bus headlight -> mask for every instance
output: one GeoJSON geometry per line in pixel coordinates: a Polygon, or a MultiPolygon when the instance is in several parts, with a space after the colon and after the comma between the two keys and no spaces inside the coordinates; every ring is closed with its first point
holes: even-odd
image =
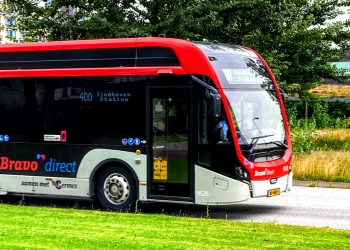
{"type": "Polygon", "coordinates": [[[237,167],[236,169],[236,173],[241,176],[243,176],[243,171],[242,167],[237,167]]]}
{"type": "Polygon", "coordinates": [[[248,177],[248,174],[246,170],[241,166],[237,166],[235,167],[236,173],[237,175],[241,177],[246,178],[248,177]]]}

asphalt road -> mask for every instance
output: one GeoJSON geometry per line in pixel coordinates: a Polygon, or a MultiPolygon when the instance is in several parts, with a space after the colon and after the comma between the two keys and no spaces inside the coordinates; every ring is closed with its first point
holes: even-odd
{"type": "Polygon", "coordinates": [[[142,208],[144,213],[154,212],[160,212],[177,215],[183,214],[184,215],[199,217],[206,217],[207,213],[212,219],[224,219],[254,222],[273,222],[277,224],[281,224],[298,225],[320,227],[328,227],[338,229],[345,229],[350,230],[350,189],[328,188],[297,186],[293,188],[292,192],[284,193],[277,197],[265,198],[257,198],[233,205],[225,206],[210,206],[208,214],[206,211],[207,208],[202,206],[183,206],[164,204],[151,204],[142,208]]]}
{"type": "Polygon", "coordinates": [[[325,188],[307,187],[294,187],[292,192],[283,194],[279,197],[270,198],[252,199],[240,205],[242,209],[249,209],[250,219],[248,213],[246,218],[242,218],[238,220],[251,221],[272,221],[278,224],[303,225],[305,226],[326,227],[350,230],[350,189],[325,188]]]}
{"type": "MultiPolygon", "coordinates": [[[[212,206],[208,207],[204,206],[186,205],[163,203],[143,203],[138,206],[141,213],[149,214],[162,213],[170,215],[204,218],[208,216],[213,219],[223,219],[256,222],[272,222],[279,224],[299,225],[319,227],[326,227],[350,230],[350,189],[335,188],[309,187],[305,186],[294,186],[292,192],[286,193],[282,193],[280,196],[268,198],[259,198],[251,199],[247,201],[227,206],[212,206]]],[[[24,205],[52,206],[59,207],[74,207],[78,209],[100,209],[99,204],[94,204],[91,200],[54,198],[45,198],[34,196],[24,196],[24,205]]],[[[2,203],[17,204],[23,198],[20,196],[4,196],[0,198],[2,203]]]]}

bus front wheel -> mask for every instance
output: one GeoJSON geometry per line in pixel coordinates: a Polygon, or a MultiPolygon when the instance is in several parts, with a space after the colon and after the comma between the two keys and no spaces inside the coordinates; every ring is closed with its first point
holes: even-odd
{"type": "Polygon", "coordinates": [[[123,167],[116,166],[114,167],[110,167],[104,170],[100,175],[97,181],[97,195],[100,202],[102,206],[106,209],[125,211],[131,210],[136,201],[136,187],[135,180],[132,174],[123,167]]]}

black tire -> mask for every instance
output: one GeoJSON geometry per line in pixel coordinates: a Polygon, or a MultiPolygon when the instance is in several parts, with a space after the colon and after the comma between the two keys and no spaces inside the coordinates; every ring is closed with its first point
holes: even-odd
{"type": "Polygon", "coordinates": [[[112,210],[123,211],[131,211],[133,208],[136,202],[137,193],[135,180],[133,176],[129,171],[122,167],[118,166],[114,166],[106,169],[101,173],[97,181],[97,197],[103,208],[112,210]]]}

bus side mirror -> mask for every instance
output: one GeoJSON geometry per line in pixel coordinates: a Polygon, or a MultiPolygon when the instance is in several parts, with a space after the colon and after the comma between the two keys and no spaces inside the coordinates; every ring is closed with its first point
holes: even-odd
{"type": "Polygon", "coordinates": [[[209,98],[209,115],[214,118],[219,118],[221,114],[221,98],[219,94],[210,93],[209,98]]]}

